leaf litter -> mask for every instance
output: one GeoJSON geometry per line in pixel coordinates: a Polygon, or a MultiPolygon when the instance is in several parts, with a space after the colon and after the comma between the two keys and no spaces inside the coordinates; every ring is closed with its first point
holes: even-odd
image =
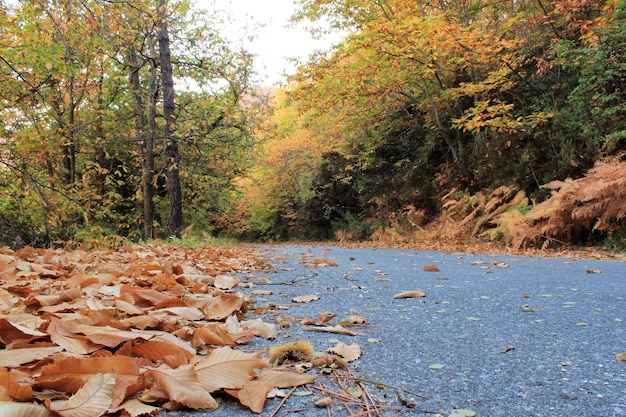
{"type": "MultiPolygon", "coordinates": [[[[274,415],[299,386],[305,385],[324,398],[316,407],[327,407],[338,402],[351,414],[356,407],[362,415],[379,415],[382,410],[397,409],[387,398],[374,398],[367,389],[367,384],[395,389],[398,401],[406,407],[405,394],[418,395],[396,387],[356,378],[346,365],[363,355],[359,345],[340,343],[312,359],[320,373],[305,373],[313,367],[306,364],[311,358],[296,358],[300,363],[288,361],[277,368],[262,352],[245,352],[236,348],[258,337],[274,340],[283,326],[245,318],[252,300],[235,289],[253,287],[252,283],[239,282],[238,274],[272,267],[252,249],[203,247],[194,249],[156,243],[98,251],[23,248],[17,251],[0,247],[0,414],[24,417],[97,417],[110,415],[135,416],[157,415],[163,410],[191,409],[210,410],[220,406],[214,395],[228,394],[255,413],[263,412],[266,399],[279,395],[284,397],[274,415]],[[287,395],[279,393],[283,388],[292,388],[287,395]],[[326,384],[319,383],[319,378],[326,378],[326,384]]],[[[334,315],[302,327],[307,330],[353,335],[363,334],[328,322],[334,315]]],[[[334,262],[322,258],[302,263],[307,267],[337,266],[334,262]]],[[[350,317],[350,324],[364,324],[359,317],[350,317]]],[[[272,291],[258,291],[256,295],[268,295],[272,291]]],[[[315,301],[313,297],[299,302],[315,301]]]]}

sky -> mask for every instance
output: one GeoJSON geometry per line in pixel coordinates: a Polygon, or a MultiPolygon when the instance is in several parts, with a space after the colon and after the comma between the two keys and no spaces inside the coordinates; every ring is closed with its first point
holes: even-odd
{"type": "Polygon", "coordinates": [[[315,40],[305,30],[303,24],[296,28],[288,27],[289,19],[296,9],[293,0],[196,0],[197,6],[208,9],[218,8],[227,10],[236,22],[232,32],[226,35],[230,38],[237,41],[243,37],[245,48],[258,56],[256,66],[257,71],[266,77],[262,85],[271,86],[284,80],[281,74],[286,71],[290,74],[295,73],[295,66],[289,62],[288,57],[297,57],[305,61],[309,54],[316,50],[327,50],[340,39],[338,35],[321,40],[315,40]],[[239,29],[247,24],[251,26],[257,24],[265,25],[260,30],[254,31],[255,39],[251,41],[247,39],[245,31],[239,29]]]}

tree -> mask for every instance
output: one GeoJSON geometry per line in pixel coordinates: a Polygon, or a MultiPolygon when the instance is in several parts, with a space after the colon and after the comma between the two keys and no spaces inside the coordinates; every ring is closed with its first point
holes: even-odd
{"type": "MultiPolygon", "coordinates": [[[[0,122],[2,135],[7,141],[2,161],[11,170],[2,172],[0,176],[19,178],[39,212],[30,219],[37,230],[44,223],[50,239],[117,233],[135,238],[179,233],[181,227],[183,190],[200,184],[215,195],[246,165],[244,154],[252,142],[251,133],[261,106],[243,103],[255,78],[250,53],[234,47],[219,34],[220,15],[191,9],[185,1],[104,2],[100,0],[76,1],[28,1],[3,10],[2,42],[10,48],[0,54],[0,95],[4,118],[0,122]],[[225,165],[220,162],[226,154],[235,154],[237,162],[225,165]],[[181,164],[180,154],[189,155],[187,168],[181,164]],[[186,85],[185,91],[174,91],[174,85],[186,85]],[[220,177],[219,182],[205,181],[207,177],[220,177]],[[168,225],[162,228],[165,216],[170,218],[168,225]]],[[[206,213],[219,208],[204,206],[203,192],[186,196],[185,207],[194,208],[192,221],[207,218],[206,213]]]]}
{"type": "Polygon", "coordinates": [[[165,120],[165,139],[167,143],[165,148],[167,181],[169,200],[169,207],[166,232],[167,236],[178,236],[182,223],[182,201],[179,171],[179,152],[178,141],[175,136],[176,134],[175,97],[170,48],[170,41],[168,29],[168,23],[167,0],[160,0],[158,16],[159,20],[159,33],[158,37],[159,47],[159,60],[161,67],[161,77],[163,96],[163,116],[165,120]]]}

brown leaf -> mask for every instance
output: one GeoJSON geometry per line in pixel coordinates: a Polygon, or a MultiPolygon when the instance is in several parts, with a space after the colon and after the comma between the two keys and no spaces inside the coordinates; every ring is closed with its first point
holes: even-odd
{"type": "Polygon", "coordinates": [[[100,349],[103,345],[92,343],[87,337],[78,335],[69,330],[66,326],[70,327],[71,323],[55,318],[51,318],[47,331],[52,341],[58,345],[63,347],[68,352],[79,354],[88,354],[100,349]]]}
{"type": "Polygon", "coordinates": [[[89,358],[71,357],[56,363],[47,365],[42,368],[41,373],[35,380],[35,386],[73,393],[77,392],[90,378],[97,374],[112,373],[116,374],[118,389],[114,398],[124,398],[125,395],[133,393],[135,391],[125,392],[128,387],[139,388],[141,383],[139,373],[139,368],[132,358],[124,356],[113,356],[111,357],[89,358]]]}
{"type": "Polygon", "coordinates": [[[244,304],[244,300],[242,296],[238,295],[225,294],[220,292],[220,293],[195,297],[188,300],[188,304],[202,310],[203,311],[205,320],[221,320],[240,310],[244,304]]]}
{"type": "Polygon", "coordinates": [[[338,266],[338,264],[332,261],[325,259],[314,259],[311,263],[315,266],[322,267],[327,266],[334,267],[338,266]]]}
{"type": "Polygon", "coordinates": [[[20,339],[31,339],[34,337],[40,337],[47,336],[47,334],[21,325],[19,323],[15,323],[5,318],[0,318],[0,342],[5,345],[20,339]]]}
{"type": "Polygon", "coordinates": [[[46,408],[42,406],[34,404],[24,403],[4,402],[0,402],[0,416],[15,417],[51,417],[51,412],[46,408]]]}
{"type": "Polygon", "coordinates": [[[205,327],[198,328],[194,330],[192,340],[192,346],[197,349],[198,347],[206,345],[213,345],[217,346],[234,345],[235,343],[230,334],[221,328],[215,323],[210,323],[205,327]]]}
{"type": "Polygon", "coordinates": [[[28,348],[5,350],[7,349],[0,350],[0,364],[7,367],[12,368],[18,367],[21,365],[40,360],[59,352],[63,351],[63,348],[59,346],[47,346],[49,347],[28,348]]]}
{"type": "Polygon", "coordinates": [[[142,402],[136,398],[131,399],[126,401],[118,407],[110,410],[113,412],[119,412],[123,411],[127,414],[120,414],[123,416],[127,415],[130,417],[143,417],[149,415],[157,415],[160,410],[158,407],[151,406],[142,402]]]}
{"type": "Polygon", "coordinates": [[[4,367],[0,367],[0,387],[5,389],[8,395],[13,399],[17,401],[32,401],[32,389],[31,385],[19,383],[18,379],[4,367]]]}
{"type": "Polygon", "coordinates": [[[335,354],[340,356],[346,360],[347,362],[351,362],[358,359],[362,355],[362,351],[359,345],[355,344],[349,345],[343,342],[339,342],[335,347],[327,349],[327,352],[335,354]]]}
{"type": "Polygon", "coordinates": [[[303,330],[311,331],[326,332],[340,334],[344,334],[354,336],[358,335],[362,335],[364,334],[356,331],[350,330],[345,328],[340,325],[336,325],[334,326],[302,326],[303,330]]]}
{"type": "Polygon", "coordinates": [[[181,364],[188,364],[195,355],[183,347],[168,341],[154,340],[145,343],[134,345],[132,354],[150,359],[154,361],[164,361],[172,367],[176,367],[181,364]]]}
{"type": "Polygon", "coordinates": [[[621,353],[617,354],[616,355],[616,359],[619,361],[626,361],[626,352],[621,353]]]}
{"type": "Polygon", "coordinates": [[[394,295],[393,299],[404,298],[419,298],[426,297],[426,293],[422,291],[418,290],[411,290],[413,291],[408,291],[404,292],[394,295]]]}
{"type": "Polygon", "coordinates": [[[319,300],[319,296],[315,295],[301,295],[303,296],[297,296],[290,299],[294,302],[299,303],[307,303],[313,301],[319,300]]]}
{"type": "Polygon", "coordinates": [[[266,360],[260,358],[258,354],[241,352],[228,347],[221,347],[212,351],[209,355],[194,366],[196,372],[199,380],[202,384],[210,393],[224,388],[235,389],[241,388],[251,380],[256,374],[256,370],[267,367],[268,363],[266,360]]]}
{"type": "Polygon", "coordinates": [[[318,408],[324,408],[328,407],[332,405],[333,401],[331,397],[323,397],[323,398],[319,400],[314,403],[314,406],[318,408]]]}
{"type": "Polygon", "coordinates": [[[427,265],[423,267],[423,270],[426,272],[440,272],[439,268],[435,265],[427,265]]]}
{"type": "Polygon", "coordinates": [[[218,289],[227,290],[231,289],[237,285],[239,281],[237,278],[229,275],[219,275],[215,277],[213,285],[218,289]]]}
{"type": "Polygon", "coordinates": [[[115,373],[108,373],[93,375],[86,384],[64,403],[62,407],[55,409],[64,417],[99,417],[106,413],[112,403],[112,394],[116,384],[115,373]]]}
{"type": "Polygon", "coordinates": [[[311,383],[315,381],[316,377],[315,375],[303,374],[298,374],[291,372],[280,371],[273,368],[264,368],[259,375],[257,379],[258,380],[271,382],[272,386],[278,388],[285,388],[303,385],[311,383]]]}
{"type": "Polygon", "coordinates": [[[255,380],[248,383],[240,389],[226,389],[225,391],[230,395],[238,399],[242,405],[247,406],[253,413],[262,413],[268,393],[274,388],[270,382],[258,380],[255,380]]]}
{"type": "Polygon", "coordinates": [[[191,365],[183,365],[176,369],[172,369],[166,365],[162,365],[157,368],[151,368],[146,371],[146,377],[153,379],[157,387],[168,395],[171,400],[182,405],[195,409],[216,409],[217,403],[204,386],[205,385],[198,380],[198,376],[191,365]]]}

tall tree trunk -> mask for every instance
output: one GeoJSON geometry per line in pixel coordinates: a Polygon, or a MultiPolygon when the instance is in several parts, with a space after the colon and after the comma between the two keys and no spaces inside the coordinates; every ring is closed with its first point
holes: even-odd
{"type": "Polygon", "coordinates": [[[182,223],[182,196],[179,171],[179,152],[178,143],[175,137],[175,103],[173,75],[170,50],[170,40],[168,30],[168,21],[167,0],[161,0],[159,8],[159,19],[160,29],[158,38],[159,44],[159,61],[161,68],[163,103],[163,115],[165,120],[166,154],[166,169],[169,200],[169,209],[166,232],[168,236],[179,236],[182,223]]]}
{"type": "Polygon", "coordinates": [[[135,128],[138,141],[138,152],[140,156],[142,168],[142,182],[143,218],[144,222],[143,231],[145,240],[153,238],[154,208],[153,200],[154,194],[153,180],[154,174],[154,136],[151,131],[151,129],[147,129],[147,124],[141,90],[140,79],[139,75],[140,67],[135,49],[132,45],[128,47],[129,83],[133,98],[133,110],[135,122],[135,128]]]}

